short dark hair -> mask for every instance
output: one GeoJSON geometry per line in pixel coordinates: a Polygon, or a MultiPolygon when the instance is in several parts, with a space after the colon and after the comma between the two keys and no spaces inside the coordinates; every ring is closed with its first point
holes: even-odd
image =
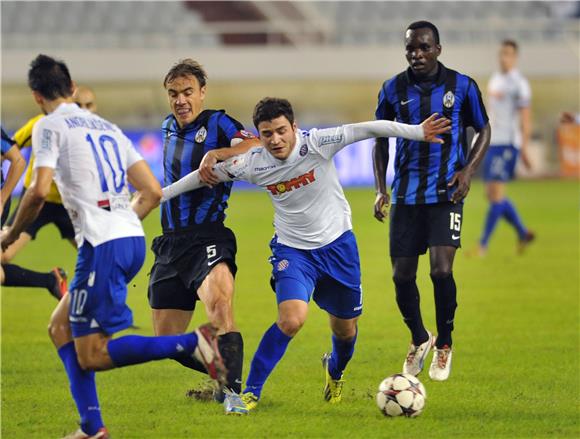
{"type": "Polygon", "coordinates": [[[259,123],[266,121],[270,121],[284,115],[292,125],[294,122],[294,113],[291,104],[287,99],[267,97],[259,101],[254,108],[253,117],[253,122],[256,128],[258,128],[259,123]]]}
{"type": "Polygon", "coordinates": [[[189,58],[179,60],[176,64],[174,64],[166,75],[163,82],[164,87],[166,87],[168,82],[170,82],[179,77],[183,77],[189,75],[195,76],[199,83],[200,87],[205,87],[207,79],[207,75],[205,71],[201,65],[196,61],[190,58],[189,58]]]}
{"type": "Polygon", "coordinates": [[[520,50],[519,49],[518,43],[514,40],[510,39],[506,39],[502,41],[501,45],[504,46],[509,46],[513,48],[516,53],[520,50]]]}
{"type": "Polygon", "coordinates": [[[42,54],[40,54],[31,62],[28,74],[28,84],[31,90],[37,92],[46,99],[50,100],[54,100],[58,98],[66,98],[72,95],[73,91],[73,86],[71,77],[68,68],[64,62],[42,54]]]}
{"type": "Polygon", "coordinates": [[[439,32],[436,26],[432,23],[428,21],[418,21],[411,23],[407,28],[407,30],[414,30],[423,28],[427,28],[431,30],[434,36],[435,42],[436,44],[440,44],[440,39],[439,32]]]}

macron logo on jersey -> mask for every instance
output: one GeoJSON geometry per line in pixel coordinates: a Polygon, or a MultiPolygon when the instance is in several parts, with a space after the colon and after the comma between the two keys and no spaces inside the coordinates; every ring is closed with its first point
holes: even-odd
{"type": "Polygon", "coordinates": [[[314,169],[304,174],[290,180],[266,186],[272,195],[279,195],[299,188],[314,182],[315,180],[314,169]]]}

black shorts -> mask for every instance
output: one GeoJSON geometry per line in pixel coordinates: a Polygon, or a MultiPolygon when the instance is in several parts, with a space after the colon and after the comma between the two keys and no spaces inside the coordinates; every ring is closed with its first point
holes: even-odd
{"type": "Polygon", "coordinates": [[[234,232],[220,224],[199,227],[194,230],[167,233],[155,238],[152,244],[152,250],[156,256],[150,275],[148,294],[150,306],[154,309],[169,309],[194,310],[196,302],[199,298],[197,292],[203,281],[216,264],[226,262],[234,277],[237,270],[235,259],[237,248],[234,232]]]}
{"type": "MultiPolygon", "coordinates": [[[[45,202],[37,217],[31,225],[25,229],[25,232],[30,235],[33,240],[35,239],[38,231],[45,226],[49,224],[54,224],[59,230],[62,239],[75,240],[75,234],[74,227],[65,208],[61,203],[45,202]]],[[[7,224],[12,225],[15,216],[15,212],[7,224]]]]}
{"type": "Polygon", "coordinates": [[[454,204],[449,202],[445,203],[412,205],[396,204],[392,205],[390,212],[390,257],[410,257],[425,254],[429,247],[444,246],[460,247],[460,237],[462,221],[463,203],[454,204]]]}

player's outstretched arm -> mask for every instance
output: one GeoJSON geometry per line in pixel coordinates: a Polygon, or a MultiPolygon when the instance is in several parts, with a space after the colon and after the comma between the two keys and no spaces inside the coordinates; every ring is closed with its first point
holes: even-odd
{"type": "Polygon", "coordinates": [[[162,189],[162,197],[161,202],[167,201],[183,193],[203,187],[204,183],[200,180],[199,169],[188,174],[170,185],[166,186],[162,189]]]}
{"type": "Polygon", "coordinates": [[[139,160],[128,168],[127,173],[128,180],[132,186],[136,188],[137,192],[131,202],[131,206],[141,220],[147,216],[153,209],[159,205],[162,194],[161,187],[148,165],[144,160],[139,160]]]}
{"type": "Polygon", "coordinates": [[[350,131],[352,137],[348,143],[351,143],[371,138],[376,138],[399,137],[408,139],[433,143],[443,143],[444,141],[437,136],[448,132],[451,128],[449,120],[443,117],[439,117],[436,113],[433,114],[420,125],[412,125],[396,122],[384,120],[371,121],[353,124],[345,125],[345,132],[350,131]]]}
{"type": "Polygon", "coordinates": [[[208,151],[203,158],[199,167],[201,181],[212,186],[218,184],[220,181],[218,176],[214,171],[214,167],[218,162],[227,160],[235,156],[243,154],[250,150],[251,148],[261,146],[261,141],[257,138],[249,138],[238,143],[230,147],[216,149],[208,151]]]}
{"type": "MultiPolygon", "coordinates": [[[[173,183],[163,188],[163,196],[161,201],[164,202],[169,200],[183,193],[198,189],[208,185],[203,181],[201,179],[199,170],[195,170],[173,183]]],[[[218,178],[218,183],[221,182],[232,181],[233,177],[228,173],[227,168],[232,159],[218,164],[213,168],[218,178]]]]}

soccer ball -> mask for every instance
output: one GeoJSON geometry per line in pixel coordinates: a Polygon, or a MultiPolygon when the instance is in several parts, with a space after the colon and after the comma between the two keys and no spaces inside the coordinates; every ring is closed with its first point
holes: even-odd
{"type": "Polygon", "coordinates": [[[379,386],[379,390],[376,396],[376,401],[379,408],[384,415],[390,417],[400,416],[413,417],[419,416],[424,409],[426,397],[426,390],[422,383],[413,375],[401,373],[393,375],[383,380],[379,386]]]}

